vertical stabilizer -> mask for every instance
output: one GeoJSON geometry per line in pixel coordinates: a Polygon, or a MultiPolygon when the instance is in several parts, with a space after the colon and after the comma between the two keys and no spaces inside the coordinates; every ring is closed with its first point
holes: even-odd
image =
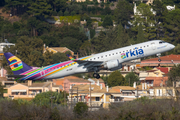
{"type": "Polygon", "coordinates": [[[14,74],[17,75],[21,74],[33,68],[29,66],[18,58],[11,53],[9,52],[6,53],[4,53],[4,55],[9,64],[10,67],[14,74]]]}

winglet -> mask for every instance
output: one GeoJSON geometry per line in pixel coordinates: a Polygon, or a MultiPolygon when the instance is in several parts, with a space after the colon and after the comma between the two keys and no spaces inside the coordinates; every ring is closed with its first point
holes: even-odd
{"type": "Polygon", "coordinates": [[[71,56],[67,54],[67,56],[68,56],[70,60],[74,61],[75,59],[71,56]]]}

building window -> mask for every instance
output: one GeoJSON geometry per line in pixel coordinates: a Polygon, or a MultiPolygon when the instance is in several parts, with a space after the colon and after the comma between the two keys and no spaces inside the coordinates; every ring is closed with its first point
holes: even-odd
{"type": "Polygon", "coordinates": [[[96,97],[96,101],[100,101],[100,97],[96,97]]]}
{"type": "Polygon", "coordinates": [[[173,92],[172,89],[168,89],[167,92],[167,96],[173,96],[173,92]]]}

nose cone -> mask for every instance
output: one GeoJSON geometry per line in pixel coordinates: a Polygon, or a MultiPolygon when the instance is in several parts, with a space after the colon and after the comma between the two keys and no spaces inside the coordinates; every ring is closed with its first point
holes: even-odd
{"type": "Polygon", "coordinates": [[[175,47],[173,44],[171,44],[168,46],[172,49],[176,48],[175,47]]]}

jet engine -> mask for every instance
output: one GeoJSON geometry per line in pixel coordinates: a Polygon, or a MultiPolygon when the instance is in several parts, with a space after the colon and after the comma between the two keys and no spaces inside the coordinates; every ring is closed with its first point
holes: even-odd
{"type": "Polygon", "coordinates": [[[104,68],[110,70],[114,71],[115,70],[120,69],[122,66],[122,64],[120,64],[118,59],[114,60],[112,60],[105,63],[104,68]]]}

